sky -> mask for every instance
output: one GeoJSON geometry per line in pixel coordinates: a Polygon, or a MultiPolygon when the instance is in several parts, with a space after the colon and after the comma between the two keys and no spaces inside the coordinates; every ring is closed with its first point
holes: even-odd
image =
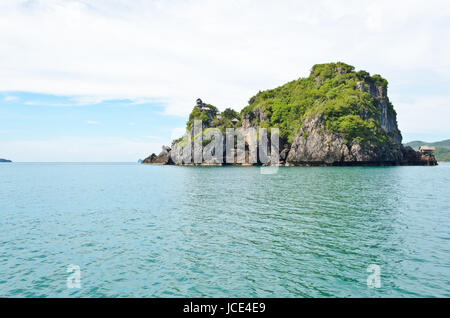
{"type": "Polygon", "coordinates": [[[189,113],[198,97],[222,110],[229,107],[239,110],[247,105],[248,100],[260,90],[273,88],[307,75],[314,64],[341,61],[374,74],[380,74],[389,80],[389,96],[398,114],[398,121],[404,142],[415,140],[435,141],[450,138],[450,1],[367,1],[363,0],[269,1],[224,1],[64,0],[2,0],[0,4],[0,157],[18,161],[128,161],[133,162],[154,152],[159,153],[163,144],[169,145],[185,125],[189,113]]]}

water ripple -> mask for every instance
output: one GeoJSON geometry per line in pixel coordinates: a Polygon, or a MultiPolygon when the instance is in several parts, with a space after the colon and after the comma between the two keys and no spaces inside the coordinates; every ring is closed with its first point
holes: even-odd
{"type": "Polygon", "coordinates": [[[377,167],[281,168],[276,175],[261,175],[258,167],[161,167],[126,164],[12,164],[0,167],[0,215],[1,219],[0,244],[0,296],[13,297],[263,297],[450,297],[450,213],[449,194],[450,174],[449,163],[435,167],[377,167]],[[381,267],[382,288],[370,290],[366,284],[368,264],[377,264],[381,267]],[[68,264],[80,265],[82,289],[68,289],[66,285],[68,264]]]}

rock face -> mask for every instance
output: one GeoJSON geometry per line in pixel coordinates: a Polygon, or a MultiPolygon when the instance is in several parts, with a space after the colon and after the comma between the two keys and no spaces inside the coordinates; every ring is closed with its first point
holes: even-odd
{"type": "Polygon", "coordinates": [[[433,155],[425,155],[412,149],[411,147],[405,147],[399,142],[395,142],[395,140],[401,140],[401,137],[395,136],[390,142],[380,145],[362,145],[358,143],[350,143],[344,140],[342,136],[328,132],[320,123],[322,119],[320,116],[306,121],[290,148],[286,161],[287,166],[335,165],[437,165],[437,162],[433,155]]]}
{"type": "MultiPolygon", "coordinates": [[[[286,160],[286,165],[437,165],[437,162],[433,155],[429,156],[423,155],[409,147],[405,148],[402,144],[402,137],[397,125],[396,114],[390,104],[387,94],[387,89],[380,85],[376,85],[371,81],[366,82],[358,82],[356,88],[363,92],[367,92],[374,98],[379,111],[379,119],[380,125],[388,137],[388,140],[381,144],[350,142],[344,139],[341,135],[328,131],[323,124],[323,117],[320,115],[306,119],[299,133],[293,142],[286,160]]],[[[359,114],[363,120],[371,116],[363,111],[359,114]]]]}
{"type": "MultiPolygon", "coordinates": [[[[182,141],[174,140],[171,147],[170,156],[172,163],[178,165],[194,165],[215,166],[219,166],[223,164],[223,162],[221,162],[214,157],[215,154],[214,149],[214,143],[212,142],[202,148],[196,148],[191,141],[191,152],[186,152],[183,147],[186,142],[182,141]],[[201,158],[201,163],[194,163],[197,162],[196,158],[201,158]],[[206,153],[211,153],[212,155],[209,159],[206,153]]],[[[225,159],[225,146],[222,147],[221,157],[225,159]]]]}
{"type": "MultiPolygon", "coordinates": [[[[190,116],[187,129],[193,137],[193,119],[201,119],[203,123],[203,130],[210,128],[217,128],[224,132],[226,128],[242,129],[275,127],[280,129],[281,136],[279,148],[279,163],[286,166],[393,165],[438,165],[434,155],[426,155],[402,145],[402,136],[397,124],[396,113],[387,95],[387,81],[378,75],[371,76],[365,71],[355,72],[352,66],[342,63],[332,63],[313,66],[310,77],[293,81],[275,89],[259,93],[250,99],[249,105],[242,110],[240,114],[229,109],[221,113],[214,106],[203,103],[199,98],[190,116]]],[[[208,165],[222,165],[216,159],[208,159],[205,153],[214,153],[213,142],[204,145],[203,152],[192,146],[192,153],[187,153],[182,150],[187,140],[173,140],[171,147],[164,147],[159,155],[153,154],[144,160],[144,164],[166,164],[189,165],[197,164],[208,165]],[[200,163],[192,158],[203,158],[200,163]]],[[[246,141],[245,158],[249,158],[249,148],[253,146],[246,141]]],[[[226,142],[224,141],[222,154],[224,159],[226,142]]]]}
{"type": "Polygon", "coordinates": [[[384,125],[383,128],[386,132],[391,133],[392,137],[384,144],[380,145],[370,144],[362,145],[356,142],[350,142],[344,139],[344,137],[336,133],[329,132],[323,125],[323,117],[320,115],[306,119],[299,133],[294,140],[286,160],[287,165],[329,165],[384,164],[395,164],[403,161],[403,151],[401,143],[402,138],[397,126],[395,119],[389,116],[384,104],[380,103],[380,108],[383,109],[382,113],[384,125]]]}
{"type": "Polygon", "coordinates": [[[255,108],[250,113],[246,113],[242,114],[242,127],[245,129],[249,128],[254,126],[253,122],[256,120],[258,122],[267,122],[270,120],[269,119],[265,111],[264,111],[259,108],[255,108]]]}
{"type": "Polygon", "coordinates": [[[143,164],[164,165],[173,164],[173,161],[171,160],[170,153],[171,149],[169,147],[163,146],[162,145],[162,150],[160,154],[158,155],[154,154],[154,153],[142,161],[142,165],[143,164]]]}
{"type": "Polygon", "coordinates": [[[434,155],[424,154],[414,150],[414,149],[408,146],[402,148],[403,157],[402,164],[407,165],[423,165],[432,166],[437,165],[437,161],[434,155]]]}
{"type": "MultiPolygon", "coordinates": [[[[378,109],[380,113],[379,119],[381,128],[385,130],[389,134],[391,134],[391,141],[398,144],[402,142],[402,137],[397,125],[396,113],[391,106],[387,94],[387,88],[382,85],[377,85],[371,81],[367,81],[365,82],[358,82],[356,86],[361,92],[368,92],[375,100],[377,104],[378,109]]],[[[363,119],[369,118],[368,114],[363,111],[360,114],[363,119]]]]}

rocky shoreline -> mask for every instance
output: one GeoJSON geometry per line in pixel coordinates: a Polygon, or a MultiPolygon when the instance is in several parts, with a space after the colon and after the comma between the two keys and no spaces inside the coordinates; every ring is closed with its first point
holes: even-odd
{"type": "MultiPolygon", "coordinates": [[[[284,154],[289,152],[289,148],[280,154],[280,159],[279,166],[293,167],[294,166],[303,166],[307,167],[311,166],[433,166],[438,164],[433,154],[431,155],[422,154],[409,147],[405,147],[401,146],[402,159],[395,161],[361,161],[363,160],[325,162],[326,161],[297,161],[293,162],[286,160],[286,156],[284,154]]],[[[176,164],[171,157],[172,148],[164,146],[159,156],[154,153],[142,161],[141,164],[160,165],[198,166],[261,166],[265,164],[259,163],[254,164],[246,163],[242,164],[238,163],[230,163],[203,162],[199,164],[193,163],[186,163],[176,164]]]]}

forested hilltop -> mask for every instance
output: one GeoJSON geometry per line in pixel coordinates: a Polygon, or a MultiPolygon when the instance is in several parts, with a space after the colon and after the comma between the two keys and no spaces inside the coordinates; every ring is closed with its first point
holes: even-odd
{"type": "MultiPolygon", "coordinates": [[[[247,106],[239,113],[229,108],[220,113],[214,105],[204,104],[205,107],[210,108],[211,112],[203,112],[201,107],[195,107],[189,116],[188,129],[194,118],[202,119],[208,125],[221,128],[230,127],[241,127],[246,119],[251,118],[251,125],[263,128],[275,127],[280,128],[282,137],[288,142],[293,142],[294,138],[302,126],[306,118],[319,115],[323,117],[325,127],[330,131],[342,134],[349,141],[374,142],[384,142],[388,136],[387,132],[382,129],[381,112],[376,98],[386,96],[388,82],[379,75],[370,76],[370,74],[364,71],[355,72],[354,67],[343,63],[328,63],[313,66],[310,76],[293,81],[271,90],[261,91],[250,99],[247,106]],[[236,124],[230,122],[234,118],[240,119],[236,124]]],[[[391,103],[387,101],[386,106],[393,120],[392,124],[396,124],[396,115],[391,103]]],[[[391,138],[398,131],[390,133],[391,138]]]]}

